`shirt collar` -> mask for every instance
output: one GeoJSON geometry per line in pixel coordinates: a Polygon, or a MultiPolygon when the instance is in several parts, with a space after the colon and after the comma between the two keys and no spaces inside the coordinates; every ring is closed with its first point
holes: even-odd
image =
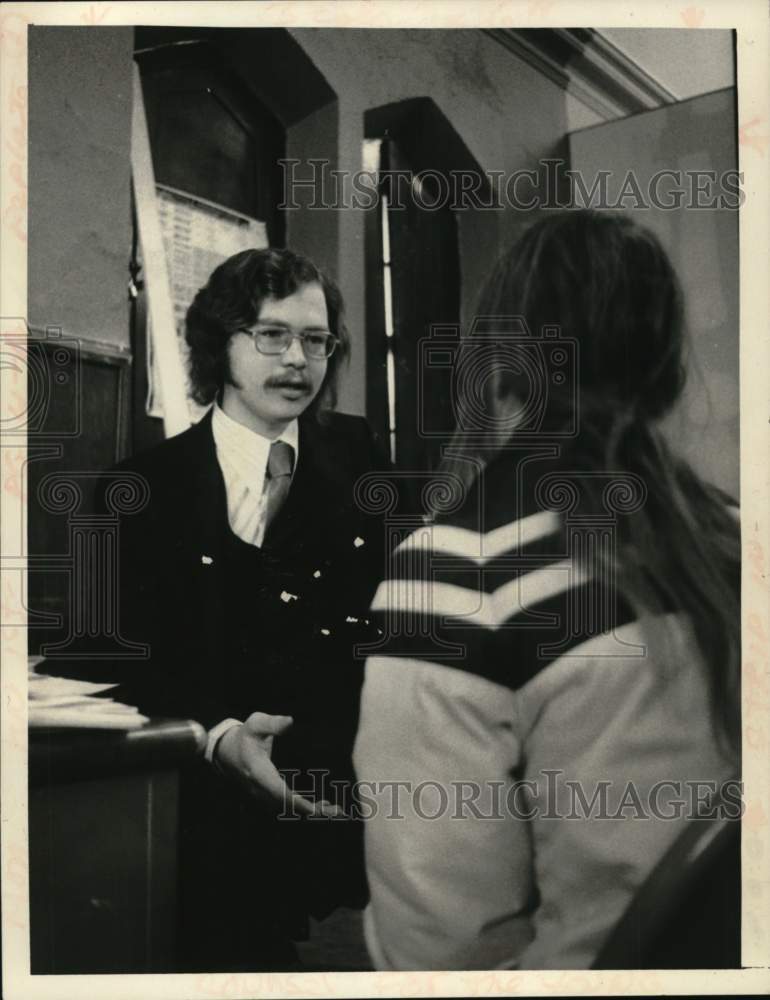
{"type": "Polygon", "coordinates": [[[212,430],[218,454],[230,464],[242,479],[260,489],[264,478],[271,443],[276,440],[284,441],[293,448],[295,469],[298,456],[298,423],[296,419],[291,421],[277,438],[270,439],[254,431],[229,417],[216,401],[213,408],[212,430]]]}

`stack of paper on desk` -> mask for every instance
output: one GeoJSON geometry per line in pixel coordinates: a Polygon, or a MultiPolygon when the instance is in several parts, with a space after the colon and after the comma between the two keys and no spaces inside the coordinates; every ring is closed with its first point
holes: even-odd
{"type": "Polygon", "coordinates": [[[150,720],[134,707],[117,702],[108,697],[93,697],[117,686],[112,683],[97,683],[50,676],[36,672],[35,665],[39,658],[34,658],[30,663],[28,675],[29,693],[29,726],[52,728],[91,728],[128,730],[139,728],[150,720]]]}

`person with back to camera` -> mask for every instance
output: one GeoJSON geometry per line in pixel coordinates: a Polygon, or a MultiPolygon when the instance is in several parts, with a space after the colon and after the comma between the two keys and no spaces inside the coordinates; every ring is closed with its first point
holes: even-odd
{"type": "Polygon", "coordinates": [[[672,453],[656,425],[673,407],[683,389],[683,297],[672,264],[655,236],[625,216],[588,210],[544,217],[523,234],[497,265],[481,298],[476,331],[460,349],[455,362],[458,414],[467,414],[483,398],[486,420],[458,427],[442,472],[455,477],[463,502],[399,547],[372,606],[383,621],[401,615],[399,634],[367,661],[354,759],[358,779],[381,782],[364,832],[371,900],[365,915],[366,941],[377,969],[589,968],[634,895],[697,808],[688,782],[726,782],[738,773],[740,539],[737,512],[729,500],[672,453]],[[408,781],[394,820],[393,792],[382,780],[408,781]],[[407,636],[431,632],[432,651],[407,636]],[[542,334],[558,327],[558,344],[542,334]]]}

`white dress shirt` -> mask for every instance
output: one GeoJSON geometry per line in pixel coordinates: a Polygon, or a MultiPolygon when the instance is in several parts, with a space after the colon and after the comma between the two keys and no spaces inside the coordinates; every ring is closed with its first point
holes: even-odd
{"type": "MultiPolygon", "coordinates": [[[[291,421],[276,439],[266,438],[232,419],[215,402],[212,417],[212,427],[218,462],[222,471],[226,492],[229,525],[234,534],[246,543],[261,546],[265,534],[267,502],[266,473],[270,447],[274,440],[284,441],[293,448],[295,470],[298,456],[298,425],[296,420],[291,421]]],[[[241,724],[239,720],[227,719],[214,726],[208,734],[205,756],[209,762],[213,762],[213,754],[218,741],[229,729],[241,724]]]]}
{"type": "Polygon", "coordinates": [[[227,497],[228,517],[231,529],[241,540],[261,547],[266,527],[267,492],[265,488],[265,479],[271,443],[279,440],[289,444],[293,448],[295,469],[298,456],[298,425],[296,420],[292,421],[276,439],[270,439],[261,435],[232,419],[215,403],[213,411],[212,428],[218,460],[224,479],[227,497]]]}

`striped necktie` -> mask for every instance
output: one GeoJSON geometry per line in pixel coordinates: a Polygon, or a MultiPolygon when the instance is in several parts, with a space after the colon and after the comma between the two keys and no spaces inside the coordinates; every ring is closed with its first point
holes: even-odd
{"type": "Polygon", "coordinates": [[[280,440],[271,444],[266,473],[266,484],[267,498],[265,518],[265,531],[269,528],[274,519],[287,497],[290,489],[294,455],[292,445],[280,440]]]}

